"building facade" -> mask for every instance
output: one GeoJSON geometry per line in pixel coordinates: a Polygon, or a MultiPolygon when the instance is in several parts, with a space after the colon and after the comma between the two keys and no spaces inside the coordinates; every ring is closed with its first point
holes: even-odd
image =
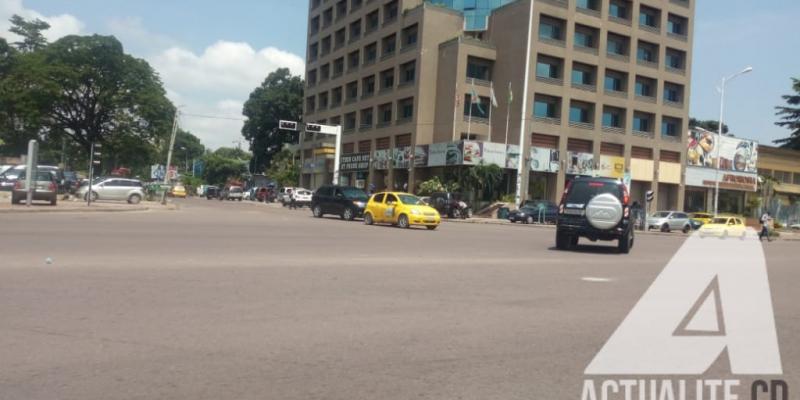
{"type": "MultiPolygon", "coordinates": [[[[343,184],[414,190],[418,182],[449,170],[482,163],[495,163],[505,168],[509,189],[519,184],[524,197],[556,200],[572,176],[590,174],[616,177],[629,180],[633,198],[643,203],[646,191],[655,191],[657,208],[682,208],[684,200],[683,177],[685,173],[694,3],[690,0],[518,0],[492,10],[485,31],[467,31],[463,12],[420,0],[310,0],[305,121],[343,126],[343,151],[348,161],[342,169],[343,184]],[[525,173],[517,175],[520,163],[525,173]]],[[[330,180],[332,174],[331,139],[306,134],[299,152],[304,164],[301,184],[312,188],[330,180]]]]}

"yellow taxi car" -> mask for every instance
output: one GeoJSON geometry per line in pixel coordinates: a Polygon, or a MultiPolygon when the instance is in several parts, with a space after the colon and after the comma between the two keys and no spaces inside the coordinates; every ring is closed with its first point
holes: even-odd
{"type": "Polygon", "coordinates": [[[709,224],[714,217],[713,214],[705,212],[694,212],[696,213],[691,213],[689,214],[689,218],[694,221],[700,222],[702,224],[709,224]]]}
{"type": "Polygon", "coordinates": [[[391,224],[403,228],[408,228],[414,225],[418,225],[425,226],[428,230],[433,230],[437,228],[440,222],[440,215],[435,209],[429,206],[416,196],[407,193],[395,192],[384,192],[375,194],[370,198],[365,208],[364,215],[364,224],[369,225],[377,223],[391,224]]]}
{"type": "Polygon", "coordinates": [[[172,188],[171,193],[173,197],[187,198],[187,193],[185,187],[180,185],[177,185],[172,188]]]}
{"type": "Polygon", "coordinates": [[[718,216],[713,218],[710,222],[700,227],[698,233],[701,238],[708,237],[716,237],[723,238],[732,237],[745,238],[747,229],[741,217],[735,216],[718,216]]]}

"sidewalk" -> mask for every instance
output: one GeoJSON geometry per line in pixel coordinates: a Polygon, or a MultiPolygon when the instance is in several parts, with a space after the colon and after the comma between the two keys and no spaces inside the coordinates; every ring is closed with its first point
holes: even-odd
{"type": "MultiPolygon", "coordinates": [[[[532,224],[512,223],[507,220],[503,220],[495,218],[475,217],[465,220],[457,219],[443,218],[442,222],[475,224],[494,225],[499,225],[516,226],[528,228],[549,229],[554,229],[557,227],[552,224],[532,224]]],[[[781,231],[780,234],[779,240],[794,241],[800,241],[800,233],[781,231]]],[[[642,234],[666,236],[674,236],[678,235],[687,236],[680,232],[674,232],[668,233],[657,231],[641,231],[637,230],[635,234],[642,234]]]]}
{"type": "Polygon", "coordinates": [[[11,204],[10,194],[6,193],[0,193],[0,214],[44,213],[54,213],[71,212],[75,213],[98,212],[141,212],[155,209],[168,210],[172,210],[176,209],[175,205],[171,204],[164,206],[156,202],[142,202],[136,205],[128,204],[124,202],[104,202],[104,201],[92,203],[91,207],[87,206],[86,202],[74,200],[67,200],[59,199],[57,206],[52,206],[45,202],[36,202],[30,207],[24,204],[16,205],[11,204]]]}

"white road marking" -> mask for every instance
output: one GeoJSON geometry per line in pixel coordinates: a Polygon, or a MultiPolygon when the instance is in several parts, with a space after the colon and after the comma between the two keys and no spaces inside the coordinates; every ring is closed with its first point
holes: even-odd
{"type": "Polygon", "coordinates": [[[591,277],[582,277],[581,280],[586,282],[601,283],[606,283],[611,282],[614,280],[609,278],[591,277]]]}

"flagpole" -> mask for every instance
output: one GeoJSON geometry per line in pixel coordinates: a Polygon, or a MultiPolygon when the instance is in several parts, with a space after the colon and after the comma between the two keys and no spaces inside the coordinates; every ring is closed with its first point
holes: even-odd
{"type": "Polygon", "coordinates": [[[489,141],[492,141],[492,108],[494,108],[495,100],[495,95],[493,87],[493,81],[490,81],[490,89],[491,97],[489,107],[489,111],[488,115],[489,121],[489,141]]]}
{"type": "Polygon", "coordinates": [[[458,84],[456,83],[455,105],[454,109],[453,118],[452,137],[452,141],[456,141],[456,128],[458,111],[460,103],[460,94],[458,90],[458,84]]]}
{"type": "Polygon", "coordinates": [[[505,144],[508,145],[508,139],[510,120],[510,114],[512,98],[511,91],[511,82],[509,82],[509,93],[507,105],[507,116],[506,121],[505,140],[505,144]]]}
{"type": "Polygon", "coordinates": [[[473,87],[472,91],[470,95],[471,96],[468,117],[468,124],[467,135],[466,139],[469,140],[470,138],[471,132],[471,128],[472,110],[475,103],[475,99],[474,98],[476,93],[474,89],[474,84],[473,87]]]}

